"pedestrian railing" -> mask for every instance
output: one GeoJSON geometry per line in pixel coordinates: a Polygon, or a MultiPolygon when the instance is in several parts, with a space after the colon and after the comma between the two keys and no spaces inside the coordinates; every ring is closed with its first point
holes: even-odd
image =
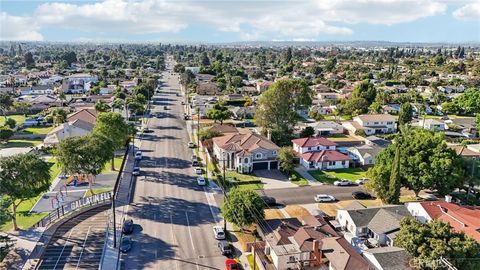
{"type": "Polygon", "coordinates": [[[45,217],[40,220],[40,221],[33,225],[33,227],[47,227],[51,224],[59,220],[65,216],[84,208],[111,201],[112,197],[112,192],[105,192],[103,193],[95,194],[91,196],[82,198],[63,205],[52,211],[45,217]]]}

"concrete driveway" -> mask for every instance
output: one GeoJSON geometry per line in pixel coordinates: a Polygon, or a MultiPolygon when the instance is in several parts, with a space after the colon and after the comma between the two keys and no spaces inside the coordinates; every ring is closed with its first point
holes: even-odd
{"type": "Polygon", "coordinates": [[[287,176],[284,175],[281,171],[277,170],[255,170],[254,173],[257,177],[259,177],[262,182],[264,185],[264,189],[275,189],[288,188],[292,188],[299,187],[289,181],[287,176]]]}

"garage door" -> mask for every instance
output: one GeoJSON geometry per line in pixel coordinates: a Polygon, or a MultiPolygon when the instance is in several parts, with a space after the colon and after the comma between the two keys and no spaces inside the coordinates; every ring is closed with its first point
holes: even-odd
{"type": "Polygon", "coordinates": [[[270,163],[270,168],[271,170],[278,169],[278,162],[276,161],[270,163]]]}
{"type": "Polygon", "coordinates": [[[257,163],[253,163],[253,170],[269,169],[268,168],[268,162],[261,162],[257,163]]]}

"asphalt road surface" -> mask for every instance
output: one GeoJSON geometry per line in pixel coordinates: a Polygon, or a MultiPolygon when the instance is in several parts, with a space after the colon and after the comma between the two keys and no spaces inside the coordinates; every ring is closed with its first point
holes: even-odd
{"type": "Polygon", "coordinates": [[[163,73],[163,84],[160,92],[154,96],[154,103],[148,127],[155,132],[145,134],[140,145],[144,157],[140,162],[141,175],[137,178],[134,190],[133,202],[129,205],[128,216],[134,220],[135,226],[132,236],[133,246],[131,251],[122,255],[121,264],[123,269],[159,269],[173,270],[196,269],[224,269],[225,258],[220,253],[217,247],[217,242],[214,238],[212,228],[220,218],[214,217],[215,207],[209,204],[203,187],[198,186],[190,162],[193,152],[187,145],[189,141],[181,103],[183,97],[180,92],[177,75],[171,75],[168,71],[163,73]],[[166,111],[163,106],[169,106],[166,111]],[[160,117],[156,117],[158,111],[160,117]]]}
{"type": "Polygon", "coordinates": [[[110,205],[104,205],[83,213],[61,225],[56,231],[52,237],[41,259],[40,265],[37,269],[47,269],[51,270],[60,269],[98,269],[102,254],[105,238],[107,219],[106,209],[110,209],[110,205]]]}
{"type": "Polygon", "coordinates": [[[275,189],[259,190],[257,191],[259,194],[274,197],[278,203],[287,205],[292,204],[304,204],[315,203],[314,198],[315,194],[325,194],[334,196],[338,200],[346,200],[353,199],[351,193],[354,191],[362,189],[358,186],[343,186],[324,185],[320,186],[307,186],[294,188],[282,189],[275,189]]]}

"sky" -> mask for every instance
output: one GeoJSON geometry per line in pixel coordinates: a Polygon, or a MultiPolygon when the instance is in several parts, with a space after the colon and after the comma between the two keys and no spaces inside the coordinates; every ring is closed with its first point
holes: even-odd
{"type": "Polygon", "coordinates": [[[246,41],[381,41],[404,42],[447,42],[451,43],[480,42],[480,0],[270,0],[78,0],[0,0],[0,40],[20,41],[113,42],[201,42],[212,43],[246,41]]]}

